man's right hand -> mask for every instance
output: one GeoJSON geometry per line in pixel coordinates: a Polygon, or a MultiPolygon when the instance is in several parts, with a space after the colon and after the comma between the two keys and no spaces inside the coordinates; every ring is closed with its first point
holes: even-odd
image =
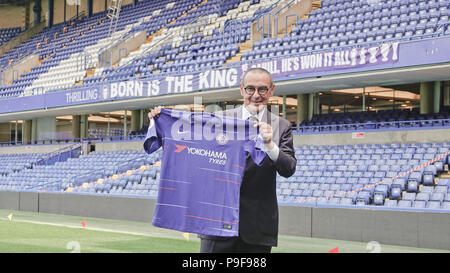
{"type": "Polygon", "coordinates": [[[161,112],[162,107],[160,106],[158,106],[150,110],[150,113],[149,111],[148,116],[149,120],[153,118],[154,118],[158,117],[161,112]]]}

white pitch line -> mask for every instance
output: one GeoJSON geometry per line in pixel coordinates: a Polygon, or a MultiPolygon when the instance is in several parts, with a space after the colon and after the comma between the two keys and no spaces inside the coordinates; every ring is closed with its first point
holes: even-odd
{"type": "MultiPolygon", "coordinates": [[[[63,227],[80,229],[84,229],[96,231],[109,232],[119,233],[132,235],[136,235],[150,237],[157,237],[176,238],[172,236],[164,236],[164,234],[162,234],[156,233],[151,235],[149,234],[119,230],[108,229],[93,227],[85,227],[66,224],[61,224],[45,222],[41,222],[28,220],[19,220],[15,219],[11,221],[14,222],[22,222],[36,224],[55,226],[63,227]]],[[[6,219],[0,219],[1,220],[7,221],[6,220],[6,219]]]]}

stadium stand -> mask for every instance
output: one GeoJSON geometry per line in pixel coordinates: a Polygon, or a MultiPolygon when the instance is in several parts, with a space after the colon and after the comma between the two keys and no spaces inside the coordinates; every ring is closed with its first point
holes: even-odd
{"type": "Polygon", "coordinates": [[[0,46],[3,44],[7,42],[22,32],[22,29],[20,28],[4,28],[0,29],[0,46]]]}
{"type": "MultiPolygon", "coordinates": [[[[450,201],[449,185],[450,178],[445,170],[437,171],[436,165],[442,164],[448,171],[450,142],[443,143],[402,143],[328,146],[296,146],[296,156],[298,160],[297,172],[290,178],[277,177],[277,196],[280,204],[287,204],[341,207],[356,206],[374,206],[421,209],[447,209],[450,201]],[[425,179],[428,174],[432,176],[431,183],[427,183],[425,179]],[[423,165],[421,169],[416,168],[423,165]]],[[[74,158],[65,158],[51,164],[41,165],[36,163],[48,154],[29,154],[3,155],[1,159],[5,162],[0,183],[0,190],[52,192],[156,197],[159,180],[161,152],[148,156],[144,151],[132,150],[94,152],[74,158]]]]}
{"type": "MultiPolygon", "coordinates": [[[[165,1],[142,1],[122,7],[116,30],[112,35],[108,36],[109,23],[106,10],[89,16],[83,15],[47,28],[0,57],[0,68],[5,69],[31,55],[38,54],[40,63],[19,76],[9,85],[0,87],[0,99],[6,103],[13,97],[28,97],[78,88],[88,88],[104,83],[137,79],[149,80],[157,76],[210,70],[229,65],[244,65],[276,57],[299,56],[327,50],[394,42],[432,39],[449,35],[449,0],[429,1],[408,0],[380,1],[335,0],[323,1],[308,14],[299,19],[282,35],[252,39],[251,29],[254,23],[272,13],[275,6],[289,5],[295,1],[255,0],[245,1],[199,0],[165,1]],[[122,55],[113,63],[108,63],[98,56],[136,36],[145,32],[145,41],[122,55]]],[[[297,169],[295,175],[289,178],[278,177],[277,196],[280,204],[292,204],[300,206],[371,207],[445,210],[450,208],[450,201],[448,169],[449,157],[435,158],[449,152],[450,142],[406,142],[382,144],[326,145],[306,145],[296,147],[297,169]]],[[[155,197],[158,191],[160,154],[148,155],[141,151],[122,150],[106,152],[97,151],[77,156],[60,158],[49,163],[39,164],[51,154],[5,154],[0,156],[0,190],[50,192],[155,197]]],[[[442,106],[438,113],[421,114],[420,108],[322,114],[314,114],[310,120],[303,120],[293,133],[298,135],[363,131],[442,129],[450,126],[450,108],[442,106]]],[[[128,135],[129,128],[120,129],[88,128],[88,134],[91,138],[128,135]]],[[[18,34],[19,30],[0,30],[0,45],[6,32],[9,38],[18,34]]],[[[130,133],[138,138],[146,131],[136,131],[130,133]]]]}
{"type": "Polygon", "coordinates": [[[94,138],[107,136],[116,137],[123,136],[124,134],[124,129],[120,128],[111,128],[109,129],[111,130],[98,128],[88,129],[89,137],[94,138]]]}
{"type": "MultiPolygon", "coordinates": [[[[48,154],[12,155],[3,155],[2,159],[4,158],[15,167],[11,169],[7,163],[5,169],[10,172],[3,172],[0,184],[0,190],[46,191],[49,192],[72,192],[95,193],[122,193],[122,188],[124,194],[150,194],[156,197],[156,191],[149,192],[150,188],[145,188],[146,192],[140,191],[136,192],[136,184],[140,183],[145,180],[147,182],[157,184],[157,173],[158,167],[153,167],[148,171],[140,171],[142,165],[153,165],[156,161],[160,160],[160,154],[147,155],[144,151],[121,150],[123,151],[105,152],[93,152],[88,155],[81,155],[73,157],[61,158],[57,161],[49,164],[39,164],[38,160],[48,156],[48,154]],[[129,173],[136,169],[139,170],[132,175],[129,173]],[[152,181],[147,178],[143,180],[142,177],[151,177],[152,181]],[[23,163],[21,166],[16,163],[23,163]],[[127,188],[125,186],[130,182],[127,188]]],[[[143,190],[139,185],[138,190],[143,190]]]]}
{"type": "MultiPolygon", "coordinates": [[[[382,243],[449,249],[449,236],[446,230],[450,208],[450,81],[449,74],[450,0],[180,0],[123,0],[116,26],[112,27],[109,3],[122,1],[87,0],[73,12],[68,0],[63,7],[54,1],[43,1],[41,14],[58,12],[51,27],[40,25],[40,31],[14,47],[8,47],[27,34],[35,1],[25,1],[27,5],[14,4],[16,8],[28,8],[24,26],[0,30],[0,49],[12,48],[0,56],[0,209],[31,211],[149,222],[148,208],[154,207],[159,190],[162,150],[148,156],[141,147],[148,128],[147,110],[161,104],[170,109],[187,103],[195,96],[202,96],[201,110],[205,111],[208,104],[224,109],[231,104],[240,105],[239,81],[246,70],[254,65],[271,71],[277,88],[269,103],[271,110],[280,105],[280,114],[292,123],[297,164],[295,174],[288,178],[277,175],[276,194],[280,210],[280,234],[362,241],[373,240],[382,243]],[[128,91],[128,83],[142,83],[142,95],[112,96],[113,85],[128,91]],[[320,67],[313,67],[312,56],[329,59],[320,67]],[[24,70],[19,69],[31,56],[35,62],[24,70]],[[362,62],[354,65],[345,64],[345,58],[362,62]],[[153,93],[153,81],[160,81],[158,92],[153,93]],[[180,87],[169,90],[169,82],[180,87]],[[231,79],[229,84],[212,84],[231,79]],[[88,11],[89,2],[97,12],[88,11]],[[192,76],[192,81],[182,82],[192,76]]],[[[183,105],[182,109],[198,110],[195,105],[183,105]]]]}
{"type": "Polygon", "coordinates": [[[373,5],[366,1],[344,1],[334,0],[332,1],[323,1],[320,9],[312,10],[306,20],[298,20],[296,25],[290,34],[282,38],[269,38],[256,42],[253,50],[243,55],[243,60],[252,60],[265,57],[289,55],[304,52],[311,52],[331,48],[345,47],[349,45],[370,43],[383,41],[421,39],[446,33],[442,25],[449,22],[448,0],[423,2],[418,0],[412,1],[378,1],[373,5]]]}
{"type": "MultiPolygon", "coordinates": [[[[240,51],[239,45],[250,40],[250,25],[271,9],[271,5],[281,1],[244,1],[236,0],[224,2],[219,0],[203,2],[197,1],[182,1],[172,2],[165,0],[155,4],[149,1],[139,2],[135,5],[127,5],[122,8],[116,31],[111,37],[106,37],[108,25],[105,18],[107,12],[100,12],[89,18],[85,16],[67,23],[59,24],[45,30],[1,58],[0,63],[4,67],[12,59],[16,59],[37,51],[42,64],[33,68],[31,72],[25,73],[10,86],[4,87],[0,91],[3,97],[37,94],[42,94],[52,90],[66,89],[75,86],[88,86],[104,80],[110,81],[140,77],[148,77],[155,74],[182,71],[195,71],[219,67],[240,51]],[[98,65],[98,55],[108,44],[121,42],[140,31],[146,31],[147,42],[135,51],[122,58],[117,66],[93,69],[98,65]]],[[[423,39],[443,34],[442,26],[448,23],[448,1],[442,0],[428,4],[418,1],[397,1],[386,3],[380,1],[379,5],[371,5],[362,1],[323,1],[321,8],[312,10],[307,19],[299,20],[290,33],[281,38],[266,38],[255,42],[252,49],[242,53],[241,63],[269,57],[296,54],[350,45],[397,40],[423,39]]],[[[382,125],[387,127],[396,126],[395,122],[382,125]]],[[[435,119],[448,119],[448,115],[435,119]]],[[[321,121],[312,120],[311,125],[321,121]]]]}
{"type": "Polygon", "coordinates": [[[150,75],[158,72],[193,71],[202,68],[211,68],[220,66],[229,58],[239,52],[238,44],[250,39],[249,26],[254,19],[249,19],[263,12],[276,2],[272,0],[256,1],[229,1],[225,2],[220,0],[203,2],[198,1],[181,1],[173,2],[166,0],[155,4],[150,1],[138,2],[135,6],[127,5],[122,8],[116,31],[111,37],[106,37],[109,25],[105,17],[107,12],[100,12],[89,18],[82,16],[79,20],[75,19],[67,23],[55,25],[50,29],[46,29],[34,37],[3,56],[0,60],[0,65],[6,67],[11,59],[17,61],[28,55],[37,53],[42,63],[29,72],[24,73],[10,85],[0,89],[2,97],[42,94],[54,90],[66,89],[75,86],[87,86],[105,79],[109,81],[150,75]],[[119,67],[102,67],[94,69],[98,64],[98,55],[111,44],[117,44],[141,31],[145,31],[149,42],[145,43],[137,50],[120,60],[119,67]],[[132,59],[133,63],[125,66],[124,63],[132,59]],[[140,55],[146,55],[141,58],[134,58],[140,55]],[[184,35],[176,35],[181,31],[184,35]]]}
{"type": "Polygon", "coordinates": [[[339,204],[342,199],[347,204],[357,205],[394,206],[392,200],[398,200],[398,207],[413,206],[418,201],[425,201],[424,205],[428,208],[428,202],[438,202],[444,207],[443,201],[447,196],[448,189],[447,184],[449,178],[441,178],[436,166],[443,164],[448,165],[448,155],[450,143],[406,143],[322,146],[299,146],[296,150],[296,154],[298,167],[295,175],[289,178],[278,177],[277,192],[279,203],[322,204],[339,204]],[[428,163],[427,166],[417,170],[417,166],[428,163]],[[431,182],[425,180],[426,176],[431,174],[431,182]]]}
{"type": "Polygon", "coordinates": [[[35,164],[45,156],[45,154],[39,154],[33,153],[31,154],[1,154],[0,159],[1,171],[0,169],[1,176],[8,176],[8,174],[18,171],[21,171],[22,169],[29,168],[34,164],[35,164]]]}
{"type": "Polygon", "coordinates": [[[411,110],[407,109],[371,111],[361,113],[361,112],[336,113],[328,114],[314,115],[312,119],[303,121],[297,129],[298,133],[319,132],[353,131],[362,130],[386,130],[402,128],[412,128],[416,127],[427,128],[444,128],[450,126],[450,112],[448,108],[444,108],[440,113],[432,114],[420,114],[416,107],[411,110]]]}

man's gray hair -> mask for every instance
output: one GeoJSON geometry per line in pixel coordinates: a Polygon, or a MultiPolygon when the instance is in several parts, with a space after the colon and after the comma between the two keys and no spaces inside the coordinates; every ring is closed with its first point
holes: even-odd
{"type": "Polygon", "coordinates": [[[255,67],[256,68],[251,68],[245,72],[241,80],[241,82],[242,86],[246,77],[249,72],[253,72],[264,73],[268,75],[270,79],[270,86],[273,86],[273,81],[272,76],[270,72],[263,68],[255,67]]]}

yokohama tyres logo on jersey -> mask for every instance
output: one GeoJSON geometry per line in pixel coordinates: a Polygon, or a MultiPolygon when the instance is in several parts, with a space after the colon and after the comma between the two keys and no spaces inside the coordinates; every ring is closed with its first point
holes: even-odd
{"type": "Polygon", "coordinates": [[[174,152],[179,153],[185,150],[187,150],[188,154],[197,156],[206,157],[209,159],[209,163],[213,164],[226,165],[227,155],[225,152],[222,152],[211,150],[201,148],[191,147],[184,145],[175,144],[176,148],[174,152]]]}

